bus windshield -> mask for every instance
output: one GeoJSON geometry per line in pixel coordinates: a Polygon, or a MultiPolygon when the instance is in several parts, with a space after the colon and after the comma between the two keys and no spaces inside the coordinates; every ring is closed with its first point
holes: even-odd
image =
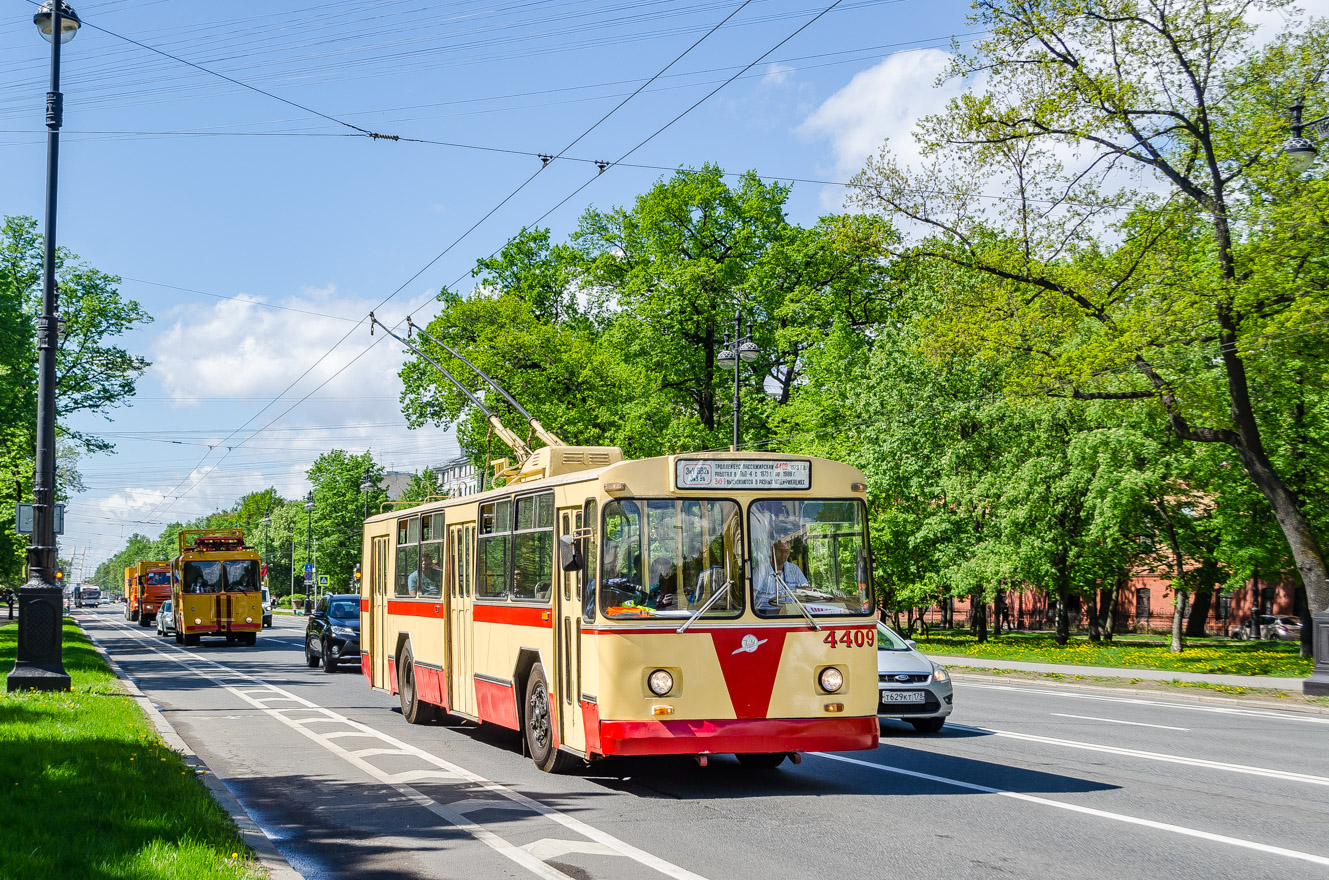
{"type": "Polygon", "coordinates": [[[146,574],[145,579],[146,586],[165,586],[171,583],[170,573],[167,571],[151,571],[146,574]]]}
{"type": "Polygon", "coordinates": [[[863,506],[855,500],[815,501],[785,500],[761,500],[749,505],[749,522],[752,540],[754,610],[760,615],[774,617],[840,615],[866,615],[873,611],[863,506]]]}
{"type": "Polygon", "coordinates": [[[253,560],[198,560],[184,563],[183,591],[187,593],[240,592],[256,591],[258,580],[258,562],[253,560]]]}
{"type": "MultiPolygon", "coordinates": [[[[598,581],[600,610],[610,619],[670,618],[689,619],[704,607],[703,618],[734,617],[743,611],[741,523],[738,506],[729,500],[689,499],[618,499],[605,504],[603,516],[603,549],[598,581]]],[[[588,589],[595,591],[597,581],[592,581],[588,589]]]]}

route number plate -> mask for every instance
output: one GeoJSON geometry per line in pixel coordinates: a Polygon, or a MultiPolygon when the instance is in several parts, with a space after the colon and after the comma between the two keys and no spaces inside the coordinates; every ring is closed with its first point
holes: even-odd
{"type": "Polygon", "coordinates": [[[920,691],[881,691],[881,703],[921,703],[925,702],[925,694],[920,691]]]}

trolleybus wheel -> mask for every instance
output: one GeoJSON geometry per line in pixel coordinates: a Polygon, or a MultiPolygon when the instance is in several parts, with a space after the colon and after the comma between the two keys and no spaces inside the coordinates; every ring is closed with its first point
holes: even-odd
{"type": "Polygon", "coordinates": [[[251,633],[242,634],[242,644],[252,647],[256,645],[257,637],[257,633],[251,633]]]}
{"type": "Polygon", "coordinates": [[[786,753],[740,753],[735,756],[743,766],[755,769],[774,769],[784,762],[786,753]]]}
{"type": "Polygon", "coordinates": [[[547,685],[542,665],[537,663],[532,667],[527,683],[523,725],[527,744],[532,760],[543,771],[553,773],[563,773],[572,769],[577,762],[574,757],[557,749],[554,744],[552,715],[550,709],[547,685]]]}
{"type": "Polygon", "coordinates": [[[319,660],[313,653],[311,649],[311,643],[309,639],[306,639],[305,648],[305,661],[308,668],[316,668],[319,664],[319,660]]]}
{"type": "Polygon", "coordinates": [[[323,668],[326,673],[336,673],[338,664],[336,657],[332,652],[330,643],[326,641],[323,642],[322,661],[323,668]]]}
{"type": "Polygon", "coordinates": [[[399,681],[398,685],[403,717],[411,724],[427,724],[437,716],[437,707],[419,699],[414,672],[413,655],[408,645],[404,650],[399,669],[399,681]]]}
{"type": "Polygon", "coordinates": [[[175,640],[177,644],[183,644],[184,642],[183,636],[177,625],[174,634],[175,640]]]}
{"type": "Polygon", "coordinates": [[[200,634],[186,634],[184,637],[184,644],[187,646],[197,646],[200,642],[200,634]]]}
{"type": "Polygon", "coordinates": [[[231,633],[227,633],[225,638],[228,645],[234,645],[236,641],[236,635],[231,633]]]}

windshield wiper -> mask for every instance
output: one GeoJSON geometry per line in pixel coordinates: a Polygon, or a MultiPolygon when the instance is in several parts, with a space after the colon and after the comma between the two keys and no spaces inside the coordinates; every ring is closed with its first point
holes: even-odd
{"type": "Polygon", "coordinates": [[[677,628],[676,633],[680,634],[684,632],[706,611],[723,595],[727,594],[729,589],[733,583],[732,579],[725,582],[718,590],[713,591],[711,596],[707,600],[690,618],[677,628]]]}
{"type": "Polygon", "coordinates": [[[773,571],[772,573],[777,585],[776,590],[776,595],[778,598],[780,588],[783,588],[788,595],[797,606],[814,631],[821,631],[821,628],[811,614],[803,604],[797,597],[794,592],[785,582],[782,574],[773,571]]]}

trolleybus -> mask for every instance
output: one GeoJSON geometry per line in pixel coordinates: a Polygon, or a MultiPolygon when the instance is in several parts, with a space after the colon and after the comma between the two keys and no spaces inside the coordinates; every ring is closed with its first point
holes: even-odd
{"type": "Polygon", "coordinates": [[[125,618],[130,621],[138,621],[141,627],[152,626],[163,602],[171,597],[171,562],[166,560],[156,561],[140,561],[126,570],[127,578],[125,618]]]}
{"type": "Polygon", "coordinates": [[[254,549],[244,544],[243,533],[240,529],[181,530],[178,537],[179,553],[171,561],[171,595],[177,642],[195,646],[204,635],[224,637],[228,643],[240,642],[253,646],[262,627],[263,612],[260,579],[260,557],[254,549]]]}
{"type": "Polygon", "coordinates": [[[372,516],[365,522],[362,567],[362,670],[371,686],[398,694],[406,721],[422,724],[441,712],[522,731],[534,762],[551,773],[613,755],[737,755],[744,764],[769,768],[804,751],[871,749],[879,742],[876,634],[863,473],[832,460],[765,453],[711,453],[624,460],[619,448],[552,445],[526,454],[501,488],[372,516]]]}

